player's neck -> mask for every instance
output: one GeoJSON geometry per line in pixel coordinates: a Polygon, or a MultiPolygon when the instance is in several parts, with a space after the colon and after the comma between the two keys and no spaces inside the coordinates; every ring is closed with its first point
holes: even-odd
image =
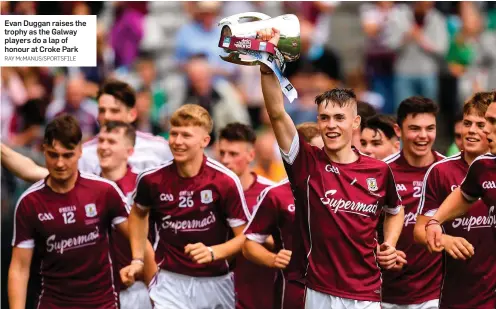
{"type": "Polygon", "coordinates": [[[358,160],[358,156],[356,152],[352,149],[351,144],[350,144],[336,151],[327,149],[328,148],[324,147],[324,150],[326,154],[332,162],[342,164],[349,164],[354,162],[358,160]]]}
{"type": "Polygon", "coordinates": [[[127,171],[127,162],[124,162],[124,163],[113,169],[104,169],[102,168],[101,176],[104,178],[109,179],[107,180],[117,181],[121,179],[126,175],[127,171]]]}
{"type": "Polygon", "coordinates": [[[404,149],[403,152],[405,159],[410,166],[417,167],[425,167],[430,165],[435,162],[435,157],[431,149],[427,155],[423,156],[416,156],[410,153],[404,149]]]}
{"type": "Polygon", "coordinates": [[[69,179],[62,181],[58,181],[52,177],[49,176],[47,180],[47,186],[53,191],[57,193],[63,194],[68,192],[72,190],[75,186],[78,176],[78,172],[76,171],[69,179]]]}
{"type": "Polygon", "coordinates": [[[196,156],[196,157],[189,161],[183,162],[176,162],[177,167],[177,171],[180,177],[186,178],[190,178],[195,176],[198,175],[201,169],[203,162],[203,153],[202,151],[201,155],[196,156]]]}
{"type": "Polygon", "coordinates": [[[247,169],[243,174],[239,176],[244,192],[245,191],[251,187],[256,180],[256,179],[252,173],[250,168],[247,168],[247,169]]]}
{"type": "Polygon", "coordinates": [[[463,153],[464,159],[467,163],[469,165],[479,156],[485,154],[483,153],[487,153],[487,151],[482,153],[466,152],[465,150],[463,153]]]}

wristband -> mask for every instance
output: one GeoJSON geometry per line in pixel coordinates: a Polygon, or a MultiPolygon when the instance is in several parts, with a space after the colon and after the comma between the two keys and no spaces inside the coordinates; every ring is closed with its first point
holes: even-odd
{"type": "Polygon", "coordinates": [[[137,264],[144,265],[144,260],[142,259],[136,259],[136,258],[132,260],[131,263],[132,264],[137,264]]]}
{"type": "Polygon", "coordinates": [[[427,230],[427,227],[433,225],[440,225],[440,222],[438,220],[434,219],[430,219],[425,226],[425,230],[427,230]]]}
{"type": "Polygon", "coordinates": [[[211,247],[207,247],[207,248],[210,252],[212,261],[211,259],[211,261],[212,263],[215,259],[214,252],[212,248],[211,247]]]}

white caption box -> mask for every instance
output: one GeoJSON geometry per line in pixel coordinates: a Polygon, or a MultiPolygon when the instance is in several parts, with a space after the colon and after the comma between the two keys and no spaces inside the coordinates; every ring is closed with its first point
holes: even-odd
{"type": "Polygon", "coordinates": [[[0,20],[0,65],[14,67],[24,66],[59,67],[93,67],[97,66],[96,43],[96,26],[97,20],[96,15],[1,15],[0,20]]]}

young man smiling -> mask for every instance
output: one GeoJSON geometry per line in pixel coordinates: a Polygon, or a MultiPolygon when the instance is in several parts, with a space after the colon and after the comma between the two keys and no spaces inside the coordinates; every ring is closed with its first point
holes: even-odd
{"type": "Polygon", "coordinates": [[[376,115],[367,119],[361,126],[360,149],[361,152],[374,158],[381,160],[399,151],[400,147],[400,142],[395,130],[395,121],[393,117],[385,115],[376,115]]]}
{"type": "MultiPolygon", "coordinates": [[[[305,278],[306,288],[305,308],[346,308],[355,307],[380,308],[381,280],[380,270],[377,264],[378,259],[387,269],[395,266],[397,257],[395,246],[402,229],[403,211],[391,171],[387,164],[378,160],[362,155],[352,147],[352,136],[354,131],[359,130],[360,118],[357,114],[357,98],[351,90],[343,89],[334,89],[317,96],[318,117],[317,121],[324,144],[322,149],[310,146],[298,133],[295,125],[285,109],[280,85],[276,76],[266,65],[260,65],[262,88],[266,108],[282,154],[289,180],[295,196],[295,223],[303,239],[306,261],[308,266],[305,278]],[[376,229],[382,210],[387,212],[384,223],[385,242],[381,246],[376,259],[376,229]]],[[[257,34],[258,38],[277,45],[281,34],[276,28],[260,30],[257,34]]]]}
{"type": "MultiPolygon", "coordinates": [[[[443,223],[444,234],[441,239],[441,244],[448,255],[445,259],[443,284],[441,289],[440,308],[445,309],[453,308],[468,309],[476,308],[485,309],[491,309],[496,308],[496,295],[494,291],[496,284],[496,234],[493,230],[496,226],[496,220],[490,220],[491,216],[495,216],[494,206],[489,210],[482,200],[478,200],[463,217],[443,223]]],[[[418,211],[417,221],[414,232],[415,241],[426,246],[426,225],[449,194],[457,188],[467,173],[469,166],[475,159],[488,151],[488,141],[483,131],[486,121],[484,117],[489,104],[495,99],[493,93],[477,93],[464,104],[461,137],[463,151],[432,165],[426,174],[418,211]]]]}
{"type": "Polygon", "coordinates": [[[437,308],[442,274],[442,264],[440,256],[432,255],[422,246],[415,243],[413,237],[413,229],[415,224],[417,208],[425,174],[430,166],[444,157],[431,149],[436,137],[436,116],[439,108],[432,100],[422,97],[411,97],[402,101],[398,108],[397,117],[396,133],[401,139],[403,146],[401,151],[383,160],[389,164],[395,179],[398,192],[402,199],[405,210],[405,218],[403,230],[397,244],[397,249],[403,252],[406,257],[406,265],[404,260],[403,267],[393,271],[383,270],[383,283],[382,308],[387,309],[400,308],[414,308],[431,309],[437,308]]]}

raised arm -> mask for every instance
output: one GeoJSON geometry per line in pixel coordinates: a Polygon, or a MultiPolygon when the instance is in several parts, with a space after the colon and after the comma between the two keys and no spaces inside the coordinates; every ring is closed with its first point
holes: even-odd
{"type": "Polygon", "coordinates": [[[2,143],[0,144],[1,160],[1,165],[11,172],[16,176],[28,182],[35,182],[40,180],[44,178],[48,175],[48,170],[45,168],[38,165],[31,159],[15,151],[2,143]]]}
{"type": "MultiPolygon", "coordinates": [[[[268,66],[261,64],[261,82],[263,95],[266,108],[280,149],[285,153],[289,153],[292,142],[297,132],[294,122],[284,108],[284,103],[283,96],[278,79],[268,66]]],[[[258,32],[257,34],[260,39],[277,45],[280,37],[280,32],[274,28],[270,29],[270,28],[258,32]]]]}

